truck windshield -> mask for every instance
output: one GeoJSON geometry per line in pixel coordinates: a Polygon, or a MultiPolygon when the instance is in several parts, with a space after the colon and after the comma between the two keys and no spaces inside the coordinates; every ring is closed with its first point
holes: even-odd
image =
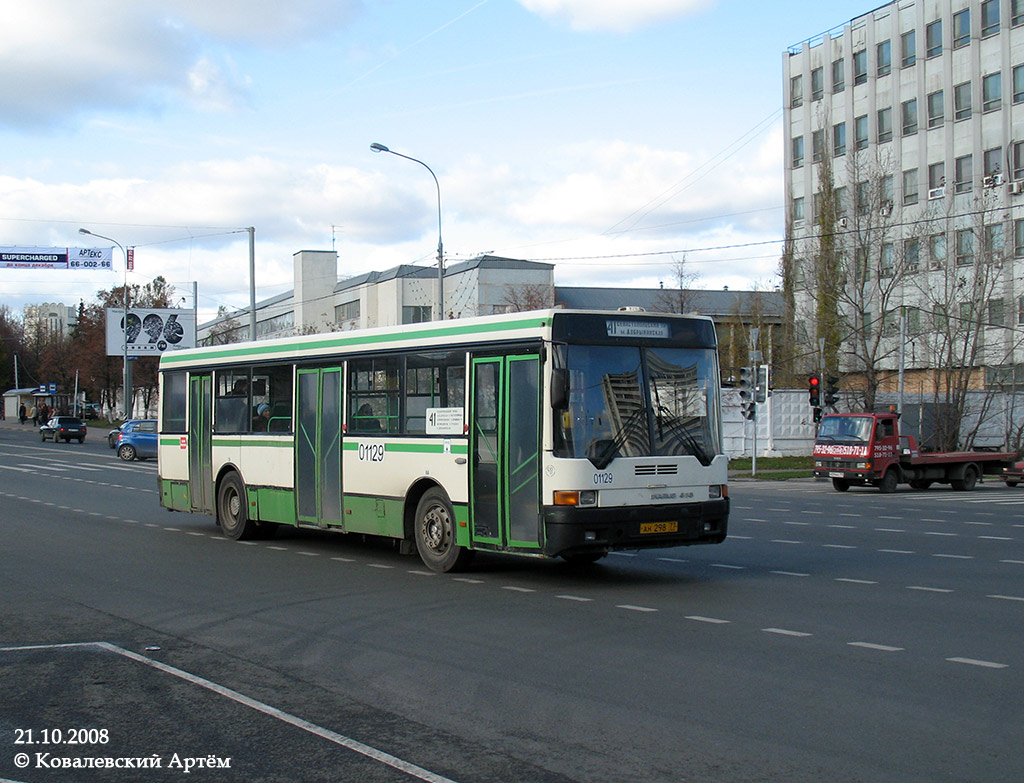
{"type": "Polygon", "coordinates": [[[870,441],[873,418],[864,416],[827,416],[822,420],[817,437],[818,442],[836,442],[856,444],[866,444],[870,441]]]}
{"type": "Polygon", "coordinates": [[[691,455],[707,466],[721,450],[717,398],[717,367],[714,350],[705,349],[570,345],[564,349],[569,381],[568,409],[556,412],[555,456],[587,458],[601,469],[616,457],[638,457],[672,455],[691,455]]]}

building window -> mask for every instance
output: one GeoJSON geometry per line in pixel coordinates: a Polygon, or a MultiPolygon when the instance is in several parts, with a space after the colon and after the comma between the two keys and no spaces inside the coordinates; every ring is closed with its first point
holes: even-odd
{"type": "Polygon", "coordinates": [[[891,71],[891,41],[887,40],[876,45],[876,73],[878,77],[888,75],[891,71]]]}
{"type": "Polygon", "coordinates": [[[402,323],[407,324],[428,322],[432,320],[431,310],[431,306],[426,305],[424,306],[403,306],[402,311],[402,323]]]}
{"type": "Polygon", "coordinates": [[[942,19],[926,24],[926,56],[929,58],[941,55],[943,49],[942,40],[942,19]]]}
{"type": "Polygon", "coordinates": [[[915,65],[916,61],[916,31],[912,30],[901,35],[901,63],[902,67],[909,67],[915,65]]]}
{"type": "Polygon", "coordinates": [[[971,265],[974,261],[974,234],[972,229],[962,229],[956,231],[955,237],[956,255],[956,264],[959,266],[971,265]]]}
{"type": "Polygon", "coordinates": [[[987,326],[1005,326],[1006,313],[1005,300],[1001,299],[989,299],[987,305],[987,326]]]}
{"type": "Polygon", "coordinates": [[[967,193],[972,191],[973,187],[973,167],[971,155],[967,155],[955,159],[955,193],[967,193]]]}
{"type": "Polygon", "coordinates": [[[792,139],[792,153],[793,167],[798,168],[803,165],[804,151],[804,141],[803,136],[799,136],[792,139]]]}
{"type": "Polygon", "coordinates": [[[906,136],[916,134],[918,127],[917,104],[917,98],[902,102],[901,111],[902,136],[906,136]]]}
{"type": "Polygon", "coordinates": [[[857,215],[863,215],[867,214],[870,203],[870,184],[867,180],[856,183],[856,200],[855,207],[857,215]]]}
{"type": "Polygon", "coordinates": [[[832,93],[839,93],[843,91],[845,87],[845,62],[842,58],[832,62],[832,93]]]}
{"type": "Polygon", "coordinates": [[[910,272],[918,272],[920,256],[920,240],[917,238],[910,238],[903,241],[903,262],[905,271],[910,272]]]}
{"type": "Polygon", "coordinates": [[[880,177],[878,181],[880,210],[883,216],[891,213],[894,199],[894,179],[892,175],[885,175],[880,177]]]}
{"type": "MultiPolygon", "coordinates": [[[[1019,103],[1024,102],[1024,65],[1014,66],[1012,73],[1013,83],[1013,103],[1019,103]]],[[[1024,0],[1022,0],[1022,4],[1024,4],[1024,0]]]]}
{"type": "Polygon", "coordinates": [[[986,37],[998,34],[1000,27],[1000,5],[999,0],[984,0],[981,5],[981,14],[982,36],[986,37]]]}
{"type": "Polygon", "coordinates": [[[968,119],[972,116],[971,95],[971,82],[965,82],[954,87],[954,117],[955,121],[959,121],[968,119]]]}
{"type": "Polygon", "coordinates": [[[945,264],[947,256],[947,250],[946,237],[944,233],[940,233],[929,236],[929,255],[933,268],[939,268],[945,264]]]}
{"type": "Polygon", "coordinates": [[[821,162],[824,152],[824,130],[816,130],[812,132],[812,156],[815,163],[821,162]]]}
{"type": "Polygon", "coordinates": [[[340,323],[357,320],[359,319],[361,313],[359,300],[355,300],[335,306],[335,322],[340,323]]]}
{"type": "Polygon", "coordinates": [[[845,122],[833,124],[833,153],[835,157],[846,154],[846,131],[845,122]]]}
{"type": "Polygon", "coordinates": [[[859,85],[867,83],[867,50],[861,50],[853,54],[854,80],[854,85],[859,85]]]}
{"type": "Polygon", "coordinates": [[[983,77],[982,93],[983,103],[983,111],[988,112],[1000,109],[1002,97],[1001,82],[1001,73],[997,72],[983,77]]]}
{"type": "Polygon", "coordinates": [[[883,243],[880,248],[879,275],[880,278],[892,277],[894,274],[894,245],[891,243],[883,243]]]}
{"type": "Polygon", "coordinates": [[[866,115],[855,118],[855,149],[862,150],[867,148],[869,142],[868,135],[868,119],[866,115]]]}
{"type": "Polygon", "coordinates": [[[802,85],[802,75],[798,75],[791,77],[791,107],[796,108],[802,106],[803,102],[802,85]]]}
{"type": "Polygon", "coordinates": [[[823,68],[819,67],[811,70],[811,82],[812,100],[814,101],[822,99],[824,90],[823,81],[823,68]]]}
{"type": "MultiPolygon", "coordinates": [[[[1002,152],[1002,148],[998,147],[983,151],[983,162],[984,168],[983,175],[987,178],[1001,174],[1002,152]]],[[[988,184],[995,185],[995,180],[988,184]]]]}
{"type": "Polygon", "coordinates": [[[929,129],[941,127],[944,122],[944,100],[943,91],[940,90],[927,95],[928,125],[929,129]]]}
{"type": "Polygon", "coordinates": [[[1011,0],[1011,25],[1016,26],[1024,24],[1024,0],[1011,0]]]}
{"type": "Polygon", "coordinates": [[[1000,223],[995,223],[984,226],[984,248],[988,261],[1001,261],[1005,248],[1004,224],[1000,223]]]}
{"type": "Polygon", "coordinates": [[[929,198],[942,196],[945,184],[944,167],[944,161],[938,163],[930,164],[928,168],[928,174],[929,198]]]}
{"type": "Polygon", "coordinates": [[[1012,152],[1013,178],[1015,180],[1024,179],[1024,142],[1017,142],[1013,144],[1012,152]]]}
{"type": "Polygon", "coordinates": [[[800,224],[804,221],[805,217],[804,204],[806,200],[802,197],[795,197],[793,200],[793,219],[796,224],[800,224]]]}
{"type": "Polygon", "coordinates": [[[919,197],[918,172],[917,168],[906,170],[902,174],[903,196],[903,205],[910,205],[918,203],[919,197]]]}
{"type": "Polygon", "coordinates": [[[847,213],[847,188],[843,186],[835,188],[834,194],[836,213],[838,217],[844,217],[847,213]]]}
{"type": "Polygon", "coordinates": [[[966,9],[953,15],[953,48],[956,49],[969,45],[970,41],[970,10],[966,9]]]}
{"type": "Polygon", "coordinates": [[[893,136],[892,119],[892,110],[890,106],[877,111],[877,143],[883,143],[890,142],[893,136]]]}

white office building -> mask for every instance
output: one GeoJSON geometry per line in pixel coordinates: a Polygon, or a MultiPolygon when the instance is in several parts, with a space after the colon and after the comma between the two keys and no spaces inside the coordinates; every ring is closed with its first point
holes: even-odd
{"type": "Polygon", "coordinates": [[[893,373],[901,367],[924,388],[931,370],[960,364],[973,368],[975,388],[1024,383],[1024,360],[1019,331],[1024,324],[1024,0],[896,0],[797,45],[783,55],[788,284],[792,291],[796,337],[815,358],[820,337],[839,338],[838,370],[861,373],[870,365],[893,373]]]}

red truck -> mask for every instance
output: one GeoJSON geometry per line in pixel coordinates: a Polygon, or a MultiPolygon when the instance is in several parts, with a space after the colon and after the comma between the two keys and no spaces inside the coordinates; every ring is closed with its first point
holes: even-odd
{"type": "Polygon", "coordinates": [[[1013,453],[980,451],[958,452],[920,452],[914,437],[899,434],[899,418],[897,413],[827,414],[821,421],[813,451],[815,476],[831,478],[835,489],[842,492],[855,485],[874,486],[884,493],[893,492],[900,483],[908,483],[913,489],[926,489],[934,483],[950,484],[956,491],[971,491],[983,474],[1004,477],[1006,468],[1012,468],[1017,455],[1013,453]]]}

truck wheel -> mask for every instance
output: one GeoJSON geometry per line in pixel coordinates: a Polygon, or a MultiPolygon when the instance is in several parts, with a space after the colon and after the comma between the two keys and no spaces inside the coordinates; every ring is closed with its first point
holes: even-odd
{"type": "Polygon", "coordinates": [[[879,483],[879,489],[881,493],[891,493],[895,491],[899,482],[899,478],[895,469],[889,468],[879,483]]]}
{"type": "Polygon", "coordinates": [[[1014,488],[1018,486],[1019,480],[1015,479],[1006,479],[1005,483],[1007,487],[1014,488]]]}
{"type": "Polygon", "coordinates": [[[850,482],[846,479],[838,478],[833,478],[832,481],[833,488],[837,491],[844,492],[848,490],[850,486],[850,482]]]}
{"type": "Polygon", "coordinates": [[[964,470],[962,479],[953,479],[950,483],[953,490],[958,491],[974,491],[978,478],[978,469],[973,465],[968,465],[964,470]]]}

